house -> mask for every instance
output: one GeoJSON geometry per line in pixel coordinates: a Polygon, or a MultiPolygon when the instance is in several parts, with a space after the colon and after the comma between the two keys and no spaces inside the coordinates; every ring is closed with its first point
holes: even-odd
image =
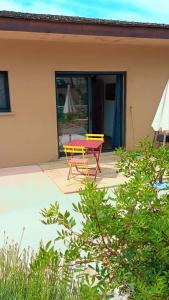
{"type": "Polygon", "coordinates": [[[57,159],[62,153],[62,144],[73,138],[82,138],[87,131],[104,133],[106,138],[105,150],[110,150],[119,146],[125,146],[129,149],[133,149],[134,145],[138,140],[146,135],[153,136],[151,123],[164,87],[169,75],[169,25],[128,22],[60,16],[21,13],[1,11],[0,16],[0,135],[1,139],[0,150],[0,167],[16,166],[51,161],[57,159]],[[64,113],[65,103],[68,92],[68,86],[70,87],[71,99],[75,108],[74,112],[64,113]]]}

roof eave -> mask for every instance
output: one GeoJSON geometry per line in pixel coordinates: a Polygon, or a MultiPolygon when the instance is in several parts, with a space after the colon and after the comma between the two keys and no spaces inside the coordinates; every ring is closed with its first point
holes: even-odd
{"type": "Polygon", "coordinates": [[[16,31],[29,32],[44,33],[76,35],[104,36],[125,37],[145,38],[162,39],[169,39],[169,28],[161,26],[157,27],[153,26],[142,26],[135,24],[135,26],[128,24],[124,25],[120,23],[114,24],[81,23],[67,22],[61,21],[50,22],[52,21],[37,19],[39,20],[31,19],[20,18],[4,17],[0,16],[0,31],[16,31]]]}

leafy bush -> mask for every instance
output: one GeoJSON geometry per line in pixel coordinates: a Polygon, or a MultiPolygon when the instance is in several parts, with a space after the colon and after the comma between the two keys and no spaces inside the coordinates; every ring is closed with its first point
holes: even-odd
{"type": "Polygon", "coordinates": [[[19,244],[10,244],[6,241],[2,248],[0,250],[0,300],[65,300],[69,299],[74,300],[79,299],[80,290],[80,286],[78,282],[74,280],[72,272],[68,272],[67,266],[62,265],[62,268],[59,267],[60,261],[59,255],[49,242],[45,247],[41,245],[37,254],[33,253],[29,248],[21,251],[19,244]]]}
{"type": "Polygon", "coordinates": [[[138,146],[139,150],[131,152],[124,149],[118,149],[117,154],[120,158],[118,163],[119,171],[123,172],[127,177],[132,177],[139,178],[137,177],[146,178],[147,182],[151,184],[152,186],[165,175],[168,176],[169,172],[169,151],[168,147],[162,147],[158,148],[156,147],[146,139],[145,139],[140,142],[138,146]]]}
{"type": "Polygon", "coordinates": [[[81,230],[76,233],[76,220],[72,217],[68,211],[61,213],[57,203],[51,205],[49,209],[42,210],[43,222],[46,224],[58,224],[62,227],[56,238],[64,240],[67,247],[66,251],[62,254],[64,262],[70,272],[76,271],[81,281],[81,299],[108,299],[112,297],[115,288],[119,288],[121,293],[128,293],[132,299],[138,300],[165,299],[169,299],[169,203],[167,195],[160,197],[154,187],[154,183],[162,176],[168,173],[169,167],[169,149],[165,147],[157,149],[152,147],[149,142],[143,141],[139,152],[129,152],[125,150],[118,150],[121,159],[118,164],[121,171],[130,177],[130,181],[115,190],[114,197],[110,197],[106,189],[98,190],[95,183],[88,182],[84,190],[80,191],[81,200],[77,205],[73,204],[75,212],[83,216],[83,220],[81,230]]]}

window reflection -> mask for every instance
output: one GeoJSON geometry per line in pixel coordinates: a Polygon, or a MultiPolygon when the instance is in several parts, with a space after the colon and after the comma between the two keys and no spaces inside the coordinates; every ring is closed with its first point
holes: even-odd
{"type": "Polygon", "coordinates": [[[63,144],[67,143],[73,139],[84,139],[84,136],[88,130],[88,93],[87,78],[83,77],[56,77],[57,101],[57,112],[58,124],[59,146],[59,152],[62,153],[63,151],[63,144]]]}

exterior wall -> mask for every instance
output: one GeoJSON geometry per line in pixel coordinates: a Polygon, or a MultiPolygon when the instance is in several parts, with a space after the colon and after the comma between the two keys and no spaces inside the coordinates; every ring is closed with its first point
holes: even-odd
{"type": "Polygon", "coordinates": [[[151,123],[164,87],[165,83],[169,76],[169,47],[167,46],[121,45],[88,43],[71,43],[52,41],[33,41],[12,40],[2,39],[0,42],[0,70],[7,70],[9,73],[9,82],[10,96],[13,115],[0,115],[0,167],[23,165],[50,161],[57,158],[57,137],[55,87],[54,71],[127,71],[127,94],[126,125],[126,144],[127,148],[132,149],[134,144],[142,137],[153,134],[151,127],[151,123]]]}

